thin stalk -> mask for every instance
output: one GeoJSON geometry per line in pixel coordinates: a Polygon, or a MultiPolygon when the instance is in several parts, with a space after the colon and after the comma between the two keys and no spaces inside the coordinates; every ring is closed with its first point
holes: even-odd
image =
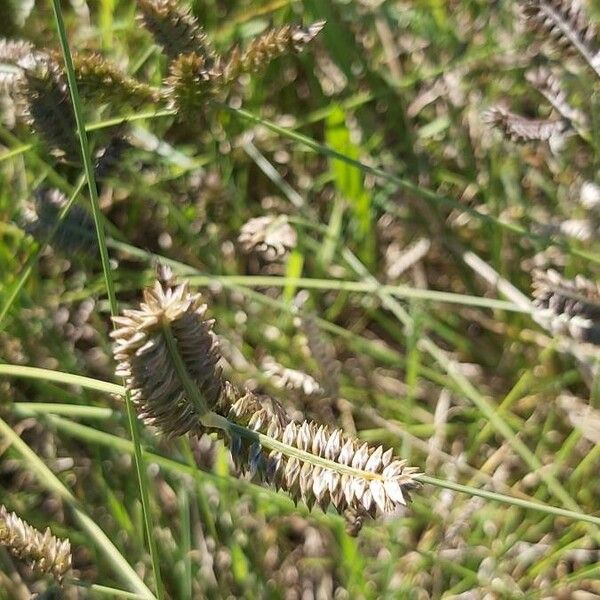
{"type": "Polygon", "coordinates": [[[493,309],[529,314],[530,310],[508,301],[468,295],[434,290],[415,288],[405,285],[393,285],[377,284],[366,281],[359,282],[342,280],[293,277],[268,276],[206,275],[193,275],[185,278],[194,285],[206,285],[212,282],[217,282],[242,285],[248,287],[266,286],[280,287],[291,286],[309,289],[320,289],[375,294],[382,292],[399,298],[409,298],[493,309]]]}
{"type": "Polygon", "coordinates": [[[484,489],[479,489],[449,481],[427,476],[429,475],[419,474],[414,477],[423,484],[429,484],[437,487],[471,495],[494,501],[521,507],[526,509],[585,522],[600,526],[600,517],[589,515],[579,512],[552,506],[545,505],[540,503],[502,494],[484,489]]]}
{"type": "MultiPolygon", "coordinates": [[[[52,0],[52,4],[59,38],[65,62],[66,71],[80,143],[85,174],[87,180],[103,270],[111,312],[114,317],[118,314],[118,308],[112,275],[95,178],[94,168],[92,163],[83,114],[74,67],[59,0],[52,0]]],[[[163,600],[165,596],[160,571],[160,565],[152,520],[146,468],[141,448],[137,417],[130,396],[126,392],[125,397],[131,437],[134,445],[134,455],[147,539],[154,575],[158,600],[163,600]]]]}

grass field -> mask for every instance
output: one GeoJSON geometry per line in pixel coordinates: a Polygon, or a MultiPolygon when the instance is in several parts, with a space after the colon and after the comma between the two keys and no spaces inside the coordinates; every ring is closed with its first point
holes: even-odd
{"type": "Polygon", "coordinates": [[[192,0],[4,0],[0,25],[0,504],[40,531],[70,542],[71,559],[58,559],[47,537],[37,549],[33,531],[21,530],[0,511],[0,599],[54,598],[249,599],[600,599],[600,395],[597,361],[600,338],[600,292],[595,282],[600,262],[600,134],[598,4],[563,0],[192,0]],[[206,316],[197,299],[184,306],[187,322],[168,312],[115,335],[122,347],[114,351],[111,317],[140,306],[142,291],[166,274],[156,264],[169,267],[186,294],[202,293],[206,316]],[[381,446],[406,462],[401,479],[385,475],[381,446]],[[342,459],[344,439],[356,459],[342,459]],[[279,492],[262,482],[270,477],[279,481],[279,492]],[[143,355],[148,338],[155,362],[143,355]],[[290,484],[294,464],[302,476],[290,484]],[[281,431],[299,431],[292,442],[281,431]]]}

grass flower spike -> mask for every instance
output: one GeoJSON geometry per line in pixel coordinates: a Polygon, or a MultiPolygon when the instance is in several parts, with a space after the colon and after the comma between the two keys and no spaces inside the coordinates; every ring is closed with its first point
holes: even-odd
{"type": "Polygon", "coordinates": [[[591,281],[579,276],[572,280],[565,279],[557,272],[553,270],[544,271],[538,270],[533,273],[533,291],[534,301],[541,323],[554,333],[564,334],[578,341],[600,346],[600,291],[597,285],[591,281]]]}
{"type": "Polygon", "coordinates": [[[140,19],[143,24],[152,34],[157,44],[161,46],[170,58],[174,59],[181,55],[193,53],[200,54],[207,58],[212,57],[213,53],[209,42],[202,28],[190,11],[182,8],[178,0],[139,0],[137,4],[140,12],[140,19]]]}
{"type": "Polygon", "coordinates": [[[51,574],[59,583],[70,570],[72,559],[69,539],[59,539],[52,535],[49,529],[42,533],[21,519],[14,512],[10,514],[4,506],[0,506],[0,544],[6,547],[11,554],[29,564],[33,571],[39,574],[51,574]]]}
{"type": "MultiPolygon", "coordinates": [[[[153,287],[144,292],[144,300],[138,310],[127,310],[113,321],[120,327],[111,334],[116,341],[114,355],[118,363],[117,375],[125,378],[142,420],[148,424],[156,426],[169,436],[175,436],[190,432],[202,433],[200,418],[206,410],[214,408],[221,394],[222,380],[217,363],[219,359],[216,339],[212,329],[213,322],[203,319],[207,308],[202,302],[200,294],[191,294],[186,284],[172,287],[158,280],[153,287]],[[185,369],[185,376],[189,376],[200,395],[203,406],[194,403],[194,399],[187,397],[185,388],[169,347],[171,343],[175,343],[185,369]]],[[[170,275],[164,271],[165,278],[170,275]]]]}
{"type": "Polygon", "coordinates": [[[114,355],[118,363],[117,374],[124,377],[140,416],[145,423],[156,426],[167,436],[202,433],[208,427],[218,431],[229,445],[233,457],[241,470],[288,493],[296,501],[302,501],[311,507],[316,503],[324,509],[332,505],[339,513],[351,513],[354,525],[359,518],[392,512],[409,501],[409,491],[419,486],[414,477],[416,470],[408,467],[389,450],[362,443],[317,423],[306,421],[299,423],[290,420],[277,400],[247,391],[241,392],[223,378],[217,363],[220,357],[211,322],[205,318],[206,307],[199,294],[192,294],[186,284],[172,285],[170,274],[163,269],[160,280],[146,292],[139,309],[126,311],[113,321],[120,327],[112,334],[116,341],[114,355]]]}

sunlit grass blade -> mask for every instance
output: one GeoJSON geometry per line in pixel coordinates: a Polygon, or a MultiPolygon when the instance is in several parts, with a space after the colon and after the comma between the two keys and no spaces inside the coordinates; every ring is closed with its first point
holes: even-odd
{"type": "MultiPolygon", "coordinates": [[[[77,86],[73,62],[59,0],[53,0],[52,6],[61,47],[65,63],[66,73],[71,96],[86,179],[88,186],[100,252],[103,271],[112,315],[118,314],[118,309],[99,201],[94,172],[87,136],[81,103],[77,86]]],[[[140,442],[137,418],[130,398],[126,394],[125,399],[128,415],[130,432],[135,450],[134,455],[147,539],[154,575],[158,600],[162,600],[165,596],[160,571],[160,564],[152,520],[147,475],[140,442]]]]}

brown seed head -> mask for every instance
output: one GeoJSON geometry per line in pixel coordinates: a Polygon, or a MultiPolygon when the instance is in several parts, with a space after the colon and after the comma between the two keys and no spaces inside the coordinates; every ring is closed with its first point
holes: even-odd
{"type": "Polygon", "coordinates": [[[171,59],[176,59],[179,55],[195,53],[204,57],[208,64],[214,60],[214,53],[205,33],[189,10],[184,9],[177,0],[138,0],[141,21],[152,34],[157,42],[171,59]]]}
{"type": "Polygon", "coordinates": [[[153,287],[144,291],[144,300],[138,309],[123,311],[123,316],[114,317],[113,321],[118,328],[111,335],[115,341],[114,356],[118,364],[116,374],[124,378],[140,417],[147,424],[157,426],[166,436],[178,436],[190,432],[200,434],[202,429],[198,419],[198,409],[191,398],[187,397],[184,386],[170,352],[165,334],[166,327],[171,332],[187,372],[210,409],[217,405],[223,384],[220,370],[217,366],[220,357],[216,337],[212,331],[213,321],[205,319],[206,307],[200,294],[191,294],[186,283],[174,286],[158,281],[153,287]]]}
{"type": "Polygon", "coordinates": [[[42,533],[21,519],[14,512],[9,514],[4,506],[0,506],[0,544],[6,547],[11,554],[28,563],[32,570],[40,574],[50,573],[59,584],[71,568],[71,554],[70,543],[68,539],[59,539],[52,535],[49,529],[42,533]]]}
{"type": "Polygon", "coordinates": [[[315,38],[325,25],[325,21],[319,21],[305,28],[297,25],[286,25],[280,28],[272,29],[251,41],[245,50],[235,48],[228,57],[220,61],[218,70],[224,82],[232,82],[244,74],[250,74],[264,69],[275,59],[283,55],[299,53],[315,38]]]}
{"type": "Polygon", "coordinates": [[[63,71],[56,60],[48,55],[39,53],[27,56],[18,62],[18,66],[23,69],[24,81],[22,96],[26,103],[26,115],[30,123],[42,137],[53,153],[74,162],[79,161],[79,146],[75,134],[76,126],[67,84],[63,71]]]}
{"type": "Polygon", "coordinates": [[[506,138],[514,142],[521,143],[531,141],[550,141],[558,137],[562,137],[568,128],[568,123],[562,119],[558,120],[542,119],[529,119],[509,111],[500,106],[494,106],[483,113],[483,121],[500,130],[506,138]]]}
{"type": "Polygon", "coordinates": [[[281,259],[297,245],[297,235],[295,229],[289,224],[284,216],[263,216],[261,217],[253,218],[243,225],[239,233],[238,241],[243,251],[247,253],[255,252],[267,260],[272,261],[281,259]]]}
{"type": "Polygon", "coordinates": [[[578,341],[600,346],[600,290],[597,284],[578,275],[574,280],[565,279],[557,272],[551,269],[547,271],[537,270],[533,272],[533,294],[536,311],[539,322],[553,333],[566,335],[578,341]]]}

